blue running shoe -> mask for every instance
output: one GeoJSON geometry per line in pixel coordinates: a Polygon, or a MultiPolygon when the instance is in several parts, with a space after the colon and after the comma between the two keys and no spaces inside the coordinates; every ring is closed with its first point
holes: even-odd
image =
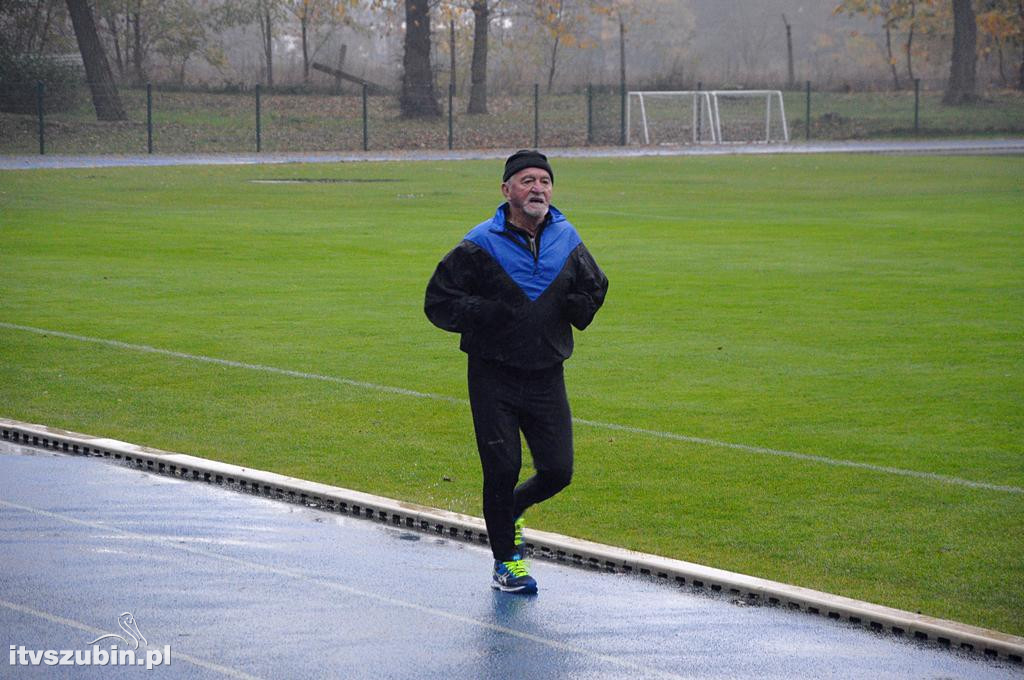
{"type": "Polygon", "coordinates": [[[509,561],[496,561],[492,581],[492,587],[505,592],[525,594],[533,594],[537,592],[537,582],[529,574],[528,567],[519,554],[515,554],[509,561]]]}

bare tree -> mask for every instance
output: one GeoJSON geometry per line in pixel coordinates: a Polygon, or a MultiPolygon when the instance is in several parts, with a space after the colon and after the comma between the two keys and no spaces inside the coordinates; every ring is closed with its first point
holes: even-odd
{"type": "Polygon", "coordinates": [[[430,9],[428,0],[405,0],[405,31],[402,80],[400,100],[400,109],[402,117],[433,117],[440,116],[441,112],[435,96],[431,63],[431,36],[430,9]]]}
{"type": "Polygon", "coordinates": [[[487,64],[490,17],[489,0],[474,0],[472,6],[474,17],[474,36],[471,69],[471,84],[468,114],[487,114],[487,64]]]}
{"type": "Polygon", "coordinates": [[[972,0],[952,0],[954,23],[953,45],[949,79],[943,101],[947,104],[960,104],[976,100],[977,25],[972,0]]]}
{"type": "MultiPolygon", "coordinates": [[[[114,60],[118,73],[119,77],[123,79],[125,75],[125,58],[122,49],[122,33],[120,16],[115,11],[112,4],[102,3],[97,6],[97,10],[106,25],[106,30],[110,37],[111,43],[114,49],[114,60]]],[[[127,35],[127,26],[123,34],[127,35]]]]}
{"type": "Polygon", "coordinates": [[[792,26],[783,12],[782,17],[786,31],[787,53],[788,74],[787,81],[787,88],[791,90],[795,88],[795,77],[793,51],[792,32],[792,26]]]}
{"type": "Polygon", "coordinates": [[[95,21],[86,0],[65,0],[70,15],[89,84],[96,113],[99,120],[110,121],[126,120],[127,117],[119,96],[118,90],[97,32],[95,21]]]}
{"type": "Polygon", "coordinates": [[[917,5],[916,0],[909,0],[909,19],[907,37],[905,44],[905,52],[907,72],[911,83],[915,81],[912,58],[912,47],[916,25],[917,5]]]}
{"type": "Polygon", "coordinates": [[[588,12],[593,11],[602,12],[603,6],[598,3],[582,3],[571,0],[533,0],[534,21],[545,29],[551,39],[548,64],[547,92],[552,92],[558,62],[559,52],[563,48],[595,47],[595,44],[583,37],[587,28],[588,12]]]}
{"type": "Polygon", "coordinates": [[[142,0],[133,0],[129,15],[129,23],[132,29],[132,55],[133,77],[134,82],[137,86],[143,84],[147,79],[143,63],[144,61],[144,41],[142,23],[142,0]]]}
{"type": "Polygon", "coordinates": [[[291,8],[296,15],[300,23],[301,33],[301,40],[303,59],[303,82],[308,84],[310,79],[310,65],[308,45],[309,41],[308,37],[310,21],[313,17],[311,0],[300,0],[297,6],[291,8]]]}
{"type": "Polygon", "coordinates": [[[1018,0],[1017,7],[1021,30],[1020,38],[1021,46],[1021,60],[1019,68],[1017,89],[1024,92],[1024,0],[1018,0]]]}
{"type": "Polygon", "coordinates": [[[1018,82],[1017,89],[1024,92],[1024,0],[1018,0],[1017,7],[1021,30],[1020,40],[1021,42],[1021,61],[1018,76],[1018,82]]]}
{"type": "Polygon", "coordinates": [[[44,52],[54,22],[63,19],[60,11],[64,3],[60,0],[36,0],[32,2],[24,1],[20,3],[8,2],[6,7],[0,2],[0,11],[6,19],[0,29],[4,34],[3,42],[7,42],[16,54],[40,54],[44,52]]]}
{"type": "Polygon", "coordinates": [[[893,54],[892,41],[892,33],[895,21],[889,12],[886,19],[883,24],[885,37],[887,60],[892,74],[894,87],[895,90],[900,90],[901,88],[898,72],[896,66],[896,60],[893,54]]]}
{"type": "MultiPolygon", "coordinates": [[[[976,4],[979,35],[985,45],[981,52],[995,51],[998,61],[998,70],[1003,86],[1010,86],[1010,79],[1006,74],[1004,49],[1016,47],[1024,48],[1024,0],[982,0],[976,4]]],[[[1024,51],[1022,51],[1022,57],[1015,87],[1024,89],[1024,51]]]]}
{"type": "Polygon", "coordinates": [[[176,72],[178,85],[184,87],[187,63],[196,55],[207,56],[209,62],[213,62],[208,50],[210,17],[209,11],[204,9],[203,5],[189,0],[162,0],[161,7],[159,29],[154,45],[155,51],[164,57],[176,72]]]}
{"type": "Polygon", "coordinates": [[[299,22],[303,64],[303,82],[308,84],[310,80],[310,69],[311,65],[310,44],[316,34],[319,25],[327,15],[344,15],[346,7],[344,3],[331,7],[332,3],[325,0],[287,0],[285,6],[288,11],[299,22]]]}
{"type": "Polygon", "coordinates": [[[273,0],[259,0],[259,4],[257,14],[257,18],[260,30],[261,42],[266,70],[266,80],[268,88],[272,88],[274,84],[273,75],[273,53],[274,17],[272,11],[273,0]]]}
{"type": "Polygon", "coordinates": [[[919,6],[927,12],[932,12],[939,0],[842,0],[835,10],[836,14],[843,12],[852,15],[861,14],[870,18],[881,17],[885,40],[885,53],[895,89],[902,89],[897,67],[897,59],[893,46],[893,34],[906,29],[906,37],[903,47],[908,77],[912,83],[915,79],[912,48],[916,29],[921,18],[918,11],[919,6]]]}

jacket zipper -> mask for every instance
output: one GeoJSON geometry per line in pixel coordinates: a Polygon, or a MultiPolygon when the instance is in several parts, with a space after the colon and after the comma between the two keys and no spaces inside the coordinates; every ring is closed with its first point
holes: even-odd
{"type": "Polygon", "coordinates": [[[515,231],[511,230],[507,230],[498,233],[510,239],[518,245],[529,251],[534,260],[533,274],[536,275],[539,269],[539,236],[531,236],[522,230],[516,229],[515,231]]]}

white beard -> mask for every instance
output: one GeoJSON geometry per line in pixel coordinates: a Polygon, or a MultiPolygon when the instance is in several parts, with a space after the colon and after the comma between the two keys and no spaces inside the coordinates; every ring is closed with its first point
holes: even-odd
{"type": "Polygon", "coordinates": [[[527,215],[534,218],[541,218],[545,216],[548,211],[548,203],[537,203],[528,201],[523,206],[523,212],[527,215]]]}

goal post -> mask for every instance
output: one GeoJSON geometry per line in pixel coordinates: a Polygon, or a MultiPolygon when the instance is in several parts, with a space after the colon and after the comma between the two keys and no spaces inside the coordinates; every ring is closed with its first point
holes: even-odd
{"type": "Polygon", "coordinates": [[[782,92],[777,90],[690,90],[686,91],[632,91],[628,93],[626,112],[626,144],[630,143],[635,133],[645,144],[682,144],[688,140],[694,144],[706,142],[714,144],[790,141],[782,92]]]}
{"type": "Polygon", "coordinates": [[[652,128],[657,128],[654,138],[662,138],[663,143],[675,143],[688,136],[695,145],[704,140],[717,141],[715,130],[713,104],[709,91],[629,91],[626,111],[626,145],[630,143],[633,131],[633,111],[636,106],[640,135],[645,145],[651,144],[652,128]]]}
{"type": "Polygon", "coordinates": [[[788,142],[789,136],[782,92],[778,90],[722,90],[710,92],[713,107],[718,143],[763,141],[770,144],[775,131],[777,140],[788,142]],[[723,133],[722,109],[727,108],[725,132],[723,133]],[[777,124],[773,124],[773,107],[777,113],[777,124]]]}

